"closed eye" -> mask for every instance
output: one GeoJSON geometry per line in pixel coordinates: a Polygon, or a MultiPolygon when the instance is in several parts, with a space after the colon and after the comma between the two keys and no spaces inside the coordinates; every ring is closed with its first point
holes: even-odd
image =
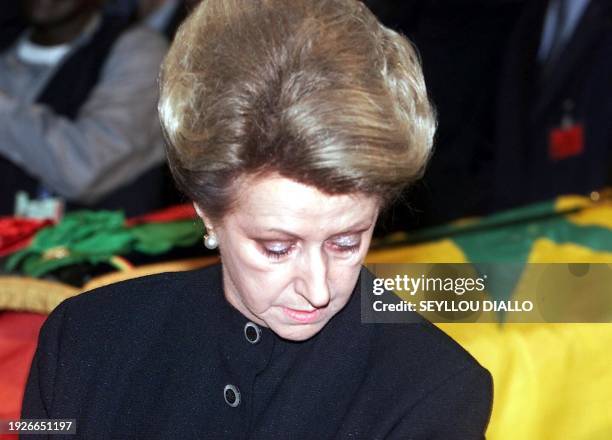
{"type": "Polygon", "coordinates": [[[291,243],[285,242],[273,242],[271,243],[264,243],[262,246],[262,250],[265,255],[270,258],[275,259],[279,259],[290,254],[295,247],[295,245],[291,243]]]}
{"type": "Polygon", "coordinates": [[[351,253],[355,252],[360,249],[361,243],[361,235],[359,234],[350,235],[337,237],[329,241],[328,244],[334,251],[345,253],[351,253]]]}
{"type": "MultiPolygon", "coordinates": [[[[357,252],[361,246],[361,234],[353,234],[335,237],[325,242],[326,245],[331,251],[345,255],[357,252]]],[[[267,257],[274,260],[278,260],[289,255],[295,250],[296,246],[295,242],[291,241],[275,241],[267,242],[260,242],[260,247],[263,254],[267,257]]]]}

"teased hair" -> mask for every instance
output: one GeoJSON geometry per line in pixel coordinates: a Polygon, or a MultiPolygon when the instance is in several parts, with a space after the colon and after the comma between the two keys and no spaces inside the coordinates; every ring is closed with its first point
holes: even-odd
{"type": "Polygon", "coordinates": [[[355,0],[203,0],[180,28],[162,67],[159,112],[166,138],[170,167],[179,188],[202,207],[211,218],[222,218],[230,209],[237,196],[234,183],[243,177],[274,173],[315,187],[328,194],[364,193],[378,197],[384,203],[390,202],[408,185],[421,176],[431,151],[436,122],[432,107],[428,99],[420,64],[414,48],[406,38],[383,26],[363,4],[355,0]]]}

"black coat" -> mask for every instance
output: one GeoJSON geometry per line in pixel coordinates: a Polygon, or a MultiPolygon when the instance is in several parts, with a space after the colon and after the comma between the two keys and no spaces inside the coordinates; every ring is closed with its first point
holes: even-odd
{"type": "Polygon", "coordinates": [[[537,57],[548,0],[529,1],[510,43],[501,80],[497,124],[497,141],[494,164],[490,169],[494,183],[491,206],[496,209],[553,198],[561,194],[573,193],[586,194],[612,183],[612,54],[612,2],[608,0],[591,0],[574,32],[558,57],[549,66],[540,66],[537,57]],[[560,126],[564,118],[583,127],[583,152],[560,159],[549,155],[549,140],[551,131],[560,126]]]}
{"type": "Polygon", "coordinates": [[[264,327],[259,342],[253,345],[245,338],[244,327],[248,321],[223,298],[220,265],[198,271],[157,275],[117,284],[64,301],[50,316],[43,327],[25,393],[22,418],[76,418],[77,438],[150,439],[383,439],[481,439],[490,415],[492,399],[492,376],[450,338],[427,321],[404,325],[361,325],[358,292],[321,332],[305,342],[284,341],[264,327]],[[225,400],[236,401],[224,388],[233,384],[241,395],[237,407],[230,406],[225,400]]]}

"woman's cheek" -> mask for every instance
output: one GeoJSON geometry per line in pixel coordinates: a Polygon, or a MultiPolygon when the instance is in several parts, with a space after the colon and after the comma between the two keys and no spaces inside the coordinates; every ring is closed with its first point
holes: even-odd
{"type": "Polygon", "coordinates": [[[273,269],[253,272],[253,278],[249,285],[254,287],[251,290],[255,298],[262,302],[275,302],[277,298],[281,296],[284,292],[290,289],[291,282],[292,280],[290,268],[278,266],[273,269]]]}
{"type": "Polygon", "coordinates": [[[354,264],[338,268],[330,273],[330,278],[331,284],[335,287],[333,291],[341,293],[344,296],[350,296],[357,280],[361,269],[361,264],[359,260],[354,264]]]}

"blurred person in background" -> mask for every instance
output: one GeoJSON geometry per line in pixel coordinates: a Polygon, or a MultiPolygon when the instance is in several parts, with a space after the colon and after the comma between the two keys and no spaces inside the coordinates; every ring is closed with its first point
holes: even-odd
{"type": "Polygon", "coordinates": [[[189,9],[197,2],[194,0],[140,0],[138,4],[138,16],[146,26],[159,32],[166,37],[167,41],[172,41],[179,26],[186,17],[189,9]]]}
{"type": "Polygon", "coordinates": [[[10,43],[0,55],[0,171],[3,181],[0,196],[0,214],[6,215],[13,212],[15,194],[21,189],[38,198],[56,196],[67,201],[69,208],[85,206],[94,209],[123,209],[129,215],[136,215],[160,207],[164,154],[163,139],[156,114],[157,87],[156,80],[160,64],[168,45],[159,35],[142,27],[128,28],[127,22],[115,16],[103,14],[104,0],[25,0],[22,9],[29,26],[10,43]]]}
{"type": "Polygon", "coordinates": [[[189,12],[200,0],[109,0],[106,9],[109,13],[123,17],[133,22],[138,22],[162,34],[168,41],[172,41],[179,26],[187,16],[189,12]]]}
{"type": "Polygon", "coordinates": [[[4,49],[7,45],[12,43],[18,34],[25,28],[26,24],[21,14],[18,2],[5,2],[0,10],[0,28],[3,32],[0,32],[0,51],[4,49]]]}
{"type": "Polygon", "coordinates": [[[501,79],[497,118],[497,137],[494,165],[491,169],[493,185],[491,209],[500,209],[553,198],[568,193],[588,194],[612,183],[612,50],[612,3],[608,0],[535,0],[526,3],[523,13],[510,42],[501,79]]]}

